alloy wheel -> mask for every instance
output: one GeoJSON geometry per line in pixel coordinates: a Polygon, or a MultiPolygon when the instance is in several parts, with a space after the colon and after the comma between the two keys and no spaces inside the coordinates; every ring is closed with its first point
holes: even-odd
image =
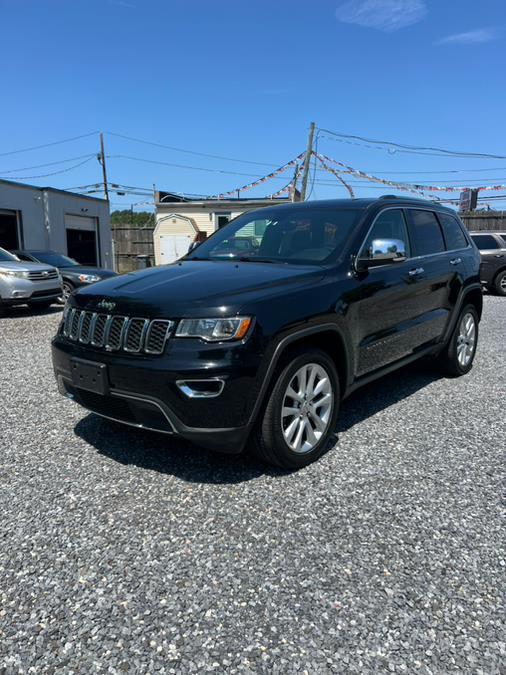
{"type": "Polygon", "coordinates": [[[310,452],[318,443],[327,430],[331,419],[334,403],[334,395],[331,380],[328,373],[322,365],[314,363],[309,363],[301,367],[294,375],[290,381],[284,394],[281,415],[281,425],[284,439],[293,452],[300,454],[310,452]]]}
{"type": "Polygon", "coordinates": [[[476,324],[474,315],[469,312],[465,313],[460,322],[457,340],[457,357],[459,364],[464,367],[468,366],[474,354],[476,343],[476,324]]]}

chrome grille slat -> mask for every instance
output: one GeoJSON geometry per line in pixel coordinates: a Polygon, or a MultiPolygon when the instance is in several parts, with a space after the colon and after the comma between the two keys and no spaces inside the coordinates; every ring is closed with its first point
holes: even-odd
{"type": "Polygon", "coordinates": [[[150,323],[148,319],[135,317],[129,319],[128,324],[125,331],[124,348],[125,351],[133,353],[139,353],[143,346],[146,332],[150,323]]]}
{"type": "Polygon", "coordinates": [[[110,351],[124,351],[130,353],[144,353],[152,355],[159,355],[163,353],[167,341],[174,325],[174,321],[163,319],[149,319],[141,317],[129,317],[121,315],[113,315],[82,310],[75,308],[71,308],[65,312],[60,331],[69,340],[83,344],[91,344],[93,347],[110,351]]]}
{"type": "Polygon", "coordinates": [[[128,317],[120,316],[111,316],[109,321],[105,346],[107,350],[116,351],[122,348],[125,328],[128,321],[128,317]]]}
{"type": "Polygon", "coordinates": [[[164,350],[166,341],[173,322],[168,320],[160,320],[156,319],[156,320],[151,321],[146,334],[144,351],[150,354],[161,354],[164,350]]]}
{"type": "Polygon", "coordinates": [[[47,271],[47,273],[40,271],[28,271],[28,279],[34,281],[52,280],[58,278],[58,273],[53,270],[51,271],[47,271]]]}

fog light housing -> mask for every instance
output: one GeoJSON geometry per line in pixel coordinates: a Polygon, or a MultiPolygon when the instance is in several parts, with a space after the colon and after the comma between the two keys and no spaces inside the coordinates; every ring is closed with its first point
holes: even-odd
{"type": "Polygon", "coordinates": [[[176,384],[182,393],[189,398],[215,398],[221,395],[225,385],[224,379],[216,378],[208,378],[206,379],[178,380],[176,384]]]}

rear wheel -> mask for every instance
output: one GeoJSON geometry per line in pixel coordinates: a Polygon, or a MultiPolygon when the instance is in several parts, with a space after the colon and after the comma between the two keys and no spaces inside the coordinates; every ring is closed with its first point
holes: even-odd
{"type": "Polygon", "coordinates": [[[475,356],[478,338],[478,315],[474,305],[467,305],[462,309],[450,340],[444,351],[440,354],[439,359],[442,369],[448,374],[454,376],[460,376],[466,374],[471,370],[475,356]]]}
{"type": "Polygon", "coordinates": [[[506,296],[506,269],[498,274],[494,282],[494,289],[497,294],[502,296],[506,296]]]}
{"type": "Polygon", "coordinates": [[[334,363],[325,352],[316,349],[293,354],[290,362],[279,372],[277,380],[271,392],[262,418],[258,420],[252,439],[252,448],[255,454],[266,462],[288,469],[296,469],[307,465],[316,460],[328,447],[332,439],[339,406],[340,393],[338,377],[334,363]]]}

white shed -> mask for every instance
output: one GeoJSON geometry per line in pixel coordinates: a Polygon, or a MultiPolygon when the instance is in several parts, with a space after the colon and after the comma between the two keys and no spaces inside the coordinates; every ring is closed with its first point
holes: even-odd
{"type": "Polygon", "coordinates": [[[191,243],[198,232],[202,231],[209,235],[239,215],[247,211],[269,206],[279,203],[286,203],[289,199],[283,198],[208,200],[193,200],[166,193],[159,193],[156,205],[156,224],[153,235],[154,243],[155,265],[166,264],[174,261],[186,254],[191,243]]]}

